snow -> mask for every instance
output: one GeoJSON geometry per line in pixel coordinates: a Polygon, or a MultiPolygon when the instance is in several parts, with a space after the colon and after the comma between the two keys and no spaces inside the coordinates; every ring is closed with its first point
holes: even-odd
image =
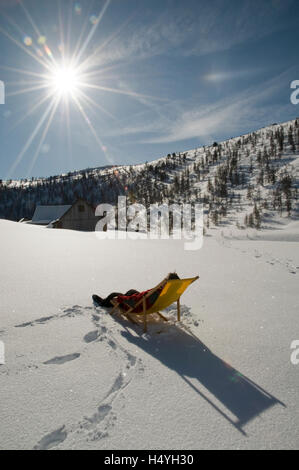
{"type": "Polygon", "coordinates": [[[299,367],[290,362],[292,340],[299,339],[299,307],[298,286],[299,264],[298,221],[285,219],[285,224],[257,232],[232,228],[211,229],[200,251],[184,251],[184,240],[99,240],[94,233],[53,230],[1,220],[0,339],[5,345],[6,365],[0,365],[0,394],[1,412],[0,449],[255,449],[299,448],[299,367]],[[200,274],[200,278],[182,296],[181,323],[176,322],[175,308],[169,308],[165,315],[172,319],[167,323],[151,323],[147,335],[138,327],[117,316],[112,317],[104,310],[93,306],[91,299],[93,292],[104,296],[114,290],[147,289],[157,284],[169,272],[174,270],[182,277],[200,274]]]}

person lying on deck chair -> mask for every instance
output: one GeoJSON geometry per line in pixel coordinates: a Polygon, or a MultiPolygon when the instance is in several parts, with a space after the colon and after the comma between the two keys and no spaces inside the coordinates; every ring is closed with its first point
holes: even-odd
{"type": "MultiPolygon", "coordinates": [[[[124,296],[128,297],[127,301],[130,305],[130,300],[132,301],[136,300],[149,291],[140,292],[134,289],[130,289],[124,294],[117,292],[113,292],[105,298],[104,299],[94,294],[92,297],[93,301],[98,305],[102,307],[108,308],[112,308],[113,306],[112,302],[110,301],[117,297],[120,296],[124,296]]],[[[180,279],[178,275],[175,273],[169,273],[167,277],[166,276],[166,280],[176,279],[180,279]]]]}

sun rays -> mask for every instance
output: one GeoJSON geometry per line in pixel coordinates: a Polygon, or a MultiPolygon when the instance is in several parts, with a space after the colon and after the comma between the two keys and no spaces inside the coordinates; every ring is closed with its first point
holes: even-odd
{"type": "Polygon", "coordinates": [[[101,53],[109,42],[116,39],[124,27],[131,21],[130,17],[118,29],[99,43],[94,43],[96,37],[95,33],[100,26],[110,5],[111,0],[104,1],[100,10],[97,15],[88,13],[78,33],[73,26],[74,17],[83,14],[83,8],[77,3],[69,2],[67,12],[57,0],[57,19],[58,31],[56,37],[57,42],[47,40],[47,32],[37,25],[29,9],[20,0],[19,5],[28,21],[29,31],[24,32],[22,28],[5,13],[5,17],[11,26],[8,30],[0,26],[0,32],[12,43],[22,51],[29,61],[34,60],[36,66],[30,70],[30,61],[27,67],[23,68],[18,64],[14,67],[0,66],[0,68],[14,74],[16,78],[12,81],[7,83],[9,89],[5,96],[9,99],[13,97],[32,96],[31,104],[14,124],[11,130],[23,123],[32,115],[41,112],[35,126],[9,169],[6,180],[11,178],[27,152],[31,151],[31,146],[36,145],[28,169],[28,176],[30,176],[44,144],[59,107],[62,106],[65,114],[64,125],[66,126],[67,146],[71,153],[72,114],[74,108],[80,114],[104,157],[107,163],[112,164],[113,160],[95,124],[93,124],[86,110],[99,112],[114,122],[118,122],[118,118],[103,105],[103,94],[115,94],[139,101],[144,100],[148,103],[159,99],[150,95],[138,93],[131,89],[117,88],[105,85],[105,81],[100,78],[105,76],[106,71],[112,71],[117,78],[117,63],[109,67],[99,66],[101,53]],[[21,33],[24,40],[18,40],[21,33]],[[16,34],[11,33],[14,27],[16,34]],[[100,93],[99,97],[94,94],[100,93]],[[74,44],[74,37],[77,36],[74,44]]]}

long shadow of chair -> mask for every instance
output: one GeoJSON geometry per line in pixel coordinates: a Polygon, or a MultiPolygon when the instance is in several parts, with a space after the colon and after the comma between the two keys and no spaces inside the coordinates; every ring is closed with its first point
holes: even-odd
{"type": "Polygon", "coordinates": [[[245,424],[276,404],[285,405],[258,385],[218,357],[190,331],[186,331],[178,326],[174,325],[166,325],[165,334],[159,334],[159,343],[157,348],[157,336],[147,337],[139,335],[139,329],[127,324],[123,319],[117,318],[125,329],[121,333],[127,340],[154,357],[168,368],[174,371],[203,399],[207,402],[244,435],[247,435],[243,429],[245,424]],[[209,396],[205,393],[203,388],[209,391],[209,396]],[[235,417],[230,417],[227,410],[235,417]]]}

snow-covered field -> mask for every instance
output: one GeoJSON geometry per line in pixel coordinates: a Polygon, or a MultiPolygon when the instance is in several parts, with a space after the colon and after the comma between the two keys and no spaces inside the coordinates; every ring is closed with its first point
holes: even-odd
{"type": "Polygon", "coordinates": [[[39,449],[157,449],[282,448],[293,449],[299,447],[299,366],[291,363],[291,343],[299,337],[299,228],[298,221],[289,221],[278,230],[250,231],[211,230],[200,251],[183,251],[183,241],[155,240],[122,241],[100,240],[92,233],[52,230],[1,220],[0,225],[1,242],[0,249],[1,268],[0,279],[0,339],[5,345],[6,364],[0,366],[0,449],[39,449]],[[150,325],[146,335],[136,326],[93,306],[91,299],[93,292],[104,296],[114,290],[125,291],[130,288],[145,290],[155,285],[174,269],[181,277],[199,274],[200,278],[182,297],[182,322],[175,323],[175,308],[166,312],[172,322],[150,325]]]}

